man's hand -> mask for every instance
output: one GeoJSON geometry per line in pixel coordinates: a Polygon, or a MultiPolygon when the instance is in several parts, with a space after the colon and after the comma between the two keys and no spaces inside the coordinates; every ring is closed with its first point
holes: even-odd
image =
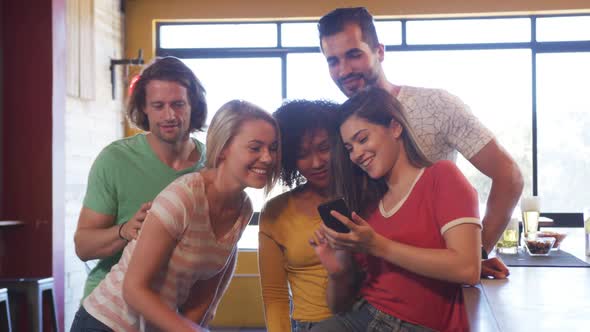
{"type": "Polygon", "coordinates": [[[494,257],[482,261],[481,278],[485,278],[504,279],[509,276],[510,273],[508,268],[499,257],[494,257]]]}
{"type": "Polygon", "coordinates": [[[131,219],[121,226],[120,235],[128,241],[130,241],[137,238],[139,234],[139,231],[146,216],[148,211],[151,207],[152,201],[142,204],[140,208],[131,219]]]}

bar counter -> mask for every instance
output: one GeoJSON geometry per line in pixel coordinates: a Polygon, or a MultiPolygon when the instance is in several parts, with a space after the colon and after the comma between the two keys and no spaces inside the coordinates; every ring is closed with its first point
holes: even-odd
{"type": "MultiPolygon", "coordinates": [[[[475,287],[467,287],[463,289],[470,322],[471,330],[480,332],[497,331],[515,332],[542,331],[590,331],[590,268],[576,267],[509,267],[510,275],[507,279],[501,280],[485,279],[475,287]]],[[[561,249],[566,251],[584,261],[590,263],[590,257],[586,257],[584,251],[584,228],[555,228],[556,231],[569,233],[561,245],[561,249]]]]}

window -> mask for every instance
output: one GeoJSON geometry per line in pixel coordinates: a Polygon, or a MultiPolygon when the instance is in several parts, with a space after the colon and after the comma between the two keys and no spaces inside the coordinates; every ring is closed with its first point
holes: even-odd
{"type": "Polygon", "coordinates": [[[590,179],[590,101],[587,94],[590,89],[590,52],[581,52],[577,53],[561,53],[539,54],[537,58],[537,68],[538,84],[537,88],[538,168],[538,186],[543,210],[558,212],[578,212],[585,206],[589,206],[590,200],[590,193],[588,186],[590,179]]]}
{"type": "MultiPolygon", "coordinates": [[[[525,179],[524,192],[532,192],[532,158],[530,154],[532,143],[532,129],[530,124],[531,112],[531,51],[522,49],[511,49],[507,50],[489,50],[410,52],[387,52],[383,66],[387,77],[395,81],[414,86],[441,87],[459,97],[469,106],[474,114],[495,134],[497,138],[519,164],[525,179]]],[[[478,191],[481,205],[485,204],[491,188],[491,180],[480,172],[459,154],[457,164],[478,191]]]]}
{"type": "Polygon", "coordinates": [[[466,44],[497,43],[526,42],[530,41],[530,18],[505,18],[503,19],[461,19],[451,20],[447,19],[437,20],[417,20],[407,22],[407,38],[408,44],[418,45],[423,44],[428,44],[432,45],[441,44],[466,44]]]}
{"type": "Polygon", "coordinates": [[[536,40],[542,42],[549,42],[553,41],[557,42],[564,41],[590,41],[590,16],[566,16],[564,17],[552,17],[538,18],[537,21],[536,40]]]}
{"type": "MultiPolygon", "coordinates": [[[[442,88],[458,96],[470,106],[475,115],[494,132],[497,138],[519,164],[525,178],[524,194],[539,194],[542,199],[542,211],[557,213],[580,213],[590,200],[590,193],[586,192],[585,184],[590,182],[590,166],[590,103],[585,96],[590,84],[590,15],[563,15],[555,16],[502,17],[453,19],[378,20],[376,26],[380,41],[387,47],[383,66],[389,80],[398,84],[442,88]]],[[[270,112],[276,109],[285,98],[328,99],[342,103],[346,98],[330,79],[324,57],[320,52],[315,21],[294,22],[216,23],[157,23],[157,55],[175,55],[184,59],[202,81],[207,90],[211,117],[219,106],[230,99],[241,98],[258,104],[270,112]]],[[[492,183],[462,157],[456,162],[479,192],[483,210],[492,183]]],[[[239,245],[243,247],[256,247],[256,226],[250,226],[239,245]]],[[[252,196],[257,210],[263,203],[262,193],[252,196]]]]}
{"type": "Polygon", "coordinates": [[[275,25],[262,23],[246,24],[242,23],[240,24],[167,24],[160,27],[160,37],[161,42],[158,46],[164,49],[216,48],[239,47],[272,47],[276,45],[277,34],[275,25]],[[251,37],[256,35],[256,39],[251,37]]]}

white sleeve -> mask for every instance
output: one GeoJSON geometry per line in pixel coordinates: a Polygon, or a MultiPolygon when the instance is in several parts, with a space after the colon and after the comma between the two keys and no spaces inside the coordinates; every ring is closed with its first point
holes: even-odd
{"type": "Polygon", "coordinates": [[[444,103],[445,107],[441,108],[440,112],[446,112],[448,117],[449,121],[444,127],[446,131],[446,139],[448,144],[462,154],[466,159],[470,159],[494,138],[493,133],[481,123],[479,119],[473,114],[468,106],[457,97],[443,90],[439,90],[441,94],[440,98],[444,103]]]}

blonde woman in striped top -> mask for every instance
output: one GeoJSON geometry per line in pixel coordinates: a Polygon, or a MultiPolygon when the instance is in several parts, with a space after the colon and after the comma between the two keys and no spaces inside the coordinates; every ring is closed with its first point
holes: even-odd
{"type": "Polygon", "coordinates": [[[213,119],[207,135],[207,168],[199,172],[191,173],[179,178],[160,193],[154,201],[142,228],[140,236],[127,245],[121,259],[92,293],[86,298],[77,314],[71,331],[207,331],[206,326],[211,319],[233,273],[236,260],[237,243],[252,214],[252,208],[249,198],[243,190],[247,187],[270,189],[274,183],[279,169],[279,137],[278,128],[272,117],[263,110],[247,102],[234,100],[222,106],[213,119]]]}

